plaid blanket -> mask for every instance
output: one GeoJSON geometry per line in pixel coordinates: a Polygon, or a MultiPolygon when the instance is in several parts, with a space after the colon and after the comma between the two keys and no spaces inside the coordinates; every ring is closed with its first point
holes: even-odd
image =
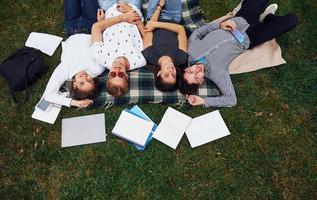
{"type": "MultiPolygon", "coordinates": [[[[94,99],[93,107],[108,106],[113,104],[136,103],[146,103],[150,102],[155,103],[176,103],[180,104],[186,102],[185,98],[182,94],[177,91],[169,92],[161,92],[155,88],[154,83],[153,73],[145,68],[141,68],[141,69],[129,72],[129,91],[123,97],[115,98],[108,94],[105,86],[108,70],[98,77],[98,86],[100,90],[100,93],[98,97],[94,99]]],[[[201,26],[204,25],[204,22],[199,5],[197,0],[182,0],[182,18],[181,22],[184,26],[188,35],[190,35],[192,31],[201,26]]],[[[198,95],[203,96],[217,96],[220,94],[216,88],[215,84],[207,80],[204,85],[199,88],[198,95]]],[[[142,9],[144,16],[146,16],[147,1],[143,0],[142,9]]]]}

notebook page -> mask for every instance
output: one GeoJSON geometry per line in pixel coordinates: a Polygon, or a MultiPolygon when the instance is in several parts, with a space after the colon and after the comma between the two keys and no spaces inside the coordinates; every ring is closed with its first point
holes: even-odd
{"type": "Polygon", "coordinates": [[[63,38],[54,35],[42,33],[35,32],[31,32],[25,44],[25,46],[32,47],[40,50],[44,53],[50,56],[52,56],[63,38]]]}
{"type": "Polygon", "coordinates": [[[122,138],[137,144],[144,146],[151,131],[153,126],[154,126],[154,123],[150,121],[147,121],[139,117],[125,111],[122,111],[120,116],[115,125],[115,126],[112,131],[113,134],[118,136],[122,138]]]}
{"type": "Polygon", "coordinates": [[[154,138],[167,145],[174,149],[176,149],[188,125],[192,119],[188,116],[170,107],[169,107],[165,113],[161,121],[153,135],[154,138]]]}
{"type": "Polygon", "coordinates": [[[196,147],[201,145],[215,140],[225,136],[230,135],[230,132],[227,127],[219,111],[217,110],[206,114],[199,117],[194,118],[186,131],[186,135],[192,148],[196,147]]]}

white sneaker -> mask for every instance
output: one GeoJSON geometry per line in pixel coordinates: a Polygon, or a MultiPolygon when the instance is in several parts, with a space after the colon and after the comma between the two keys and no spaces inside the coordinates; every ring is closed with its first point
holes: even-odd
{"type": "Polygon", "coordinates": [[[241,9],[241,7],[243,0],[232,10],[234,11],[232,11],[234,15],[241,9]]]}
{"type": "Polygon", "coordinates": [[[260,22],[262,23],[265,17],[269,14],[275,14],[276,10],[277,10],[278,6],[277,4],[272,4],[268,6],[265,10],[260,16],[259,18],[259,22],[260,22]]]}

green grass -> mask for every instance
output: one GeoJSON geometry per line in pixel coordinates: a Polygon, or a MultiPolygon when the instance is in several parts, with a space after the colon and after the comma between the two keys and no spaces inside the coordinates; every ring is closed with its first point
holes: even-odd
{"type": "MultiPolygon", "coordinates": [[[[284,65],[251,73],[232,76],[238,97],[238,105],[232,108],[224,108],[220,110],[232,134],[227,137],[197,148],[191,149],[185,136],[181,141],[176,151],[157,141],[153,140],[144,152],[140,152],[124,141],[118,139],[110,134],[115,122],[123,108],[130,108],[131,105],[114,106],[108,110],[98,109],[87,110],[63,109],[55,124],[51,125],[31,119],[34,106],[39,99],[54,68],[59,62],[61,48],[51,57],[45,56],[45,60],[50,67],[49,73],[45,74],[30,90],[31,96],[29,101],[22,106],[17,106],[11,102],[8,89],[2,77],[0,82],[0,199],[7,199],[173,199],[317,199],[317,193],[317,108],[317,50],[317,6],[314,0],[278,0],[279,7],[278,14],[285,14],[293,9],[300,18],[300,23],[296,29],[278,38],[284,56],[288,63],[284,65]],[[107,142],[70,148],[61,148],[61,119],[63,118],[103,112],[106,114],[107,142]]],[[[0,61],[16,49],[23,46],[26,39],[31,31],[45,32],[63,36],[63,0],[24,0],[10,1],[0,0],[0,61]]],[[[239,0],[200,0],[207,20],[223,15],[237,4],[239,0]]],[[[141,104],[140,106],[154,121],[158,123],[168,105],[141,104]]],[[[208,108],[184,106],[179,110],[193,117],[212,111],[214,108],[208,108]]]]}

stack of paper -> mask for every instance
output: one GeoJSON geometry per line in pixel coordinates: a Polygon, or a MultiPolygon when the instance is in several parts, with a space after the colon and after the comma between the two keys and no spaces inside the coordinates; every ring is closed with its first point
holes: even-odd
{"type": "Polygon", "coordinates": [[[62,120],[62,147],[67,147],[93,143],[104,142],[106,141],[106,132],[105,117],[104,113],[100,114],[96,114],[78,117],[68,118],[62,120]]]}
{"type": "MultiPolygon", "coordinates": [[[[153,122],[137,105],[133,106],[129,111],[127,108],[126,112],[127,111],[140,117],[144,119],[145,120],[153,122]]],[[[152,140],[153,133],[155,130],[157,126],[155,123],[150,133],[146,142],[145,146],[141,146],[134,143],[132,143],[137,149],[141,151],[145,149],[146,145],[152,140]]]]}
{"type": "Polygon", "coordinates": [[[123,110],[112,131],[112,135],[113,134],[128,141],[138,145],[143,148],[145,147],[152,130],[155,126],[155,124],[151,121],[146,120],[143,118],[139,116],[128,110],[123,110]]]}
{"type": "Polygon", "coordinates": [[[35,107],[35,109],[31,117],[34,119],[35,119],[46,122],[51,124],[55,124],[54,123],[61,109],[61,106],[56,104],[51,103],[47,101],[42,98],[39,102],[35,107]]]}
{"type": "Polygon", "coordinates": [[[196,147],[228,135],[231,135],[218,110],[214,111],[193,119],[186,115],[174,109],[169,107],[165,113],[161,121],[153,135],[154,138],[169,146],[174,149],[176,149],[185,131],[192,148],[196,147]]]}

